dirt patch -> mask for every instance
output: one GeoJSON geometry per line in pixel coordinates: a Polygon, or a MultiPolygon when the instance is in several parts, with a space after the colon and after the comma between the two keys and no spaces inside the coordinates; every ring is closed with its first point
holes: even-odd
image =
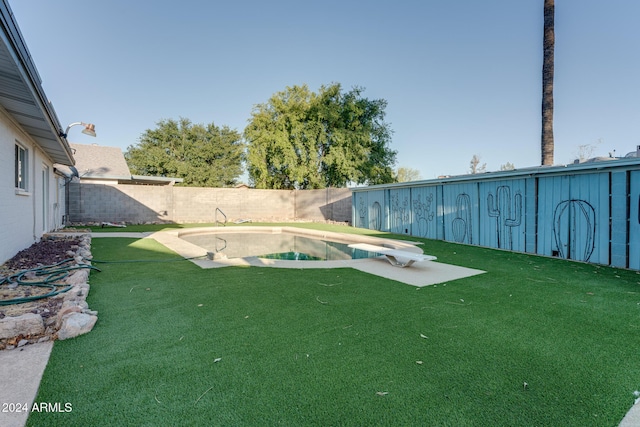
{"type": "Polygon", "coordinates": [[[64,239],[57,239],[43,240],[34,244],[30,247],[19,252],[12,258],[5,263],[2,267],[13,271],[17,271],[26,269],[55,264],[65,259],[72,257],[69,252],[78,248],[79,241],[71,237],[64,239]]]}

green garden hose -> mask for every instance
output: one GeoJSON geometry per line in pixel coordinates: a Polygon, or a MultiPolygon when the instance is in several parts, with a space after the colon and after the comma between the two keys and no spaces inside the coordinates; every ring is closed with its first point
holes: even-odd
{"type": "MultiPolygon", "coordinates": [[[[40,295],[7,299],[0,299],[0,306],[24,303],[57,295],[69,291],[73,286],[55,282],[61,282],[74,270],[86,268],[101,271],[101,270],[91,265],[85,264],[81,264],[66,266],[63,265],[75,260],[73,258],[69,258],[52,265],[23,270],[16,273],[8,277],[0,278],[0,286],[6,283],[16,283],[23,286],[28,286],[45,287],[49,288],[50,292],[40,295]],[[32,278],[42,277],[47,276],[41,280],[32,280],[32,278]]],[[[111,261],[89,260],[95,263],[124,263],[147,262],[166,262],[183,261],[201,258],[206,256],[195,256],[197,257],[153,260],[129,260],[111,261]]]]}
{"type": "Polygon", "coordinates": [[[7,283],[16,283],[20,286],[32,286],[48,288],[50,292],[40,295],[28,296],[9,299],[0,299],[0,306],[24,303],[57,295],[66,292],[74,286],[61,283],[72,271],[80,269],[91,269],[99,271],[99,269],[87,264],[81,264],[64,266],[64,264],[75,261],[72,257],[51,265],[23,270],[6,277],[0,278],[0,285],[7,283]]]}
{"type": "Polygon", "coordinates": [[[187,257],[183,257],[167,259],[150,259],[128,260],[101,260],[93,259],[89,260],[94,263],[112,264],[129,263],[160,263],[173,262],[194,260],[199,259],[203,259],[207,257],[207,255],[200,255],[202,256],[187,257]]]}

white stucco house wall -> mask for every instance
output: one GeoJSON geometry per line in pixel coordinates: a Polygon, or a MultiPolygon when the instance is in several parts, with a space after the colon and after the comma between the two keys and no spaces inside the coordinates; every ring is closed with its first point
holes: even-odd
{"type": "Polygon", "coordinates": [[[65,214],[65,184],[71,177],[69,171],[73,171],[74,160],[72,151],[53,108],[43,91],[41,80],[7,1],[0,0],[0,241],[0,263],[4,262],[21,250],[38,241],[44,233],[60,228],[65,214]]]}

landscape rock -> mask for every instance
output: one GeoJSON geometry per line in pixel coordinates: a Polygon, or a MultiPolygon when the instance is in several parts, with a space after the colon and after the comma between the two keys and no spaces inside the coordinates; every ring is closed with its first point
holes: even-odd
{"type": "Polygon", "coordinates": [[[0,320],[0,339],[11,338],[21,334],[26,336],[31,335],[38,335],[44,333],[44,323],[42,318],[39,314],[31,313],[27,313],[20,316],[10,317],[6,317],[0,320]]]}
{"type": "Polygon", "coordinates": [[[58,312],[58,318],[60,319],[60,323],[64,317],[69,314],[75,312],[82,312],[82,308],[77,305],[73,304],[67,304],[67,302],[65,302],[62,307],[58,312]]]}
{"type": "Polygon", "coordinates": [[[90,259],[92,256],[90,251],[84,248],[80,248],[78,251],[78,255],[84,258],[86,258],[90,259]]]}
{"type": "Polygon", "coordinates": [[[94,326],[97,320],[97,316],[90,315],[85,313],[72,313],[62,319],[62,323],[58,333],[58,339],[63,340],[71,338],[90,332],[94,326]]]}
{"type": "Polygon", "coordinates": [[[81,270],[77,270],[66,278],[65,282],[71,285],[80,285],[86,283],[88,279],[89,275],[89,271],[87,269],[83,269],[81,270]]]}

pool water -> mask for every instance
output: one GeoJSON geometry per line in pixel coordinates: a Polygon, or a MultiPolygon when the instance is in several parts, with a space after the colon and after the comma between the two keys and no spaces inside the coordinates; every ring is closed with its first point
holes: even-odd
{"type": "Polygon", "coordinates": [[[282,253],[270,254],[258,256],[261,258],[281,260],[291,260],[296,261],[300,260],[307,261],[313,261],[324,260],[323,258],[309,255],[304,253],[296,252],[284,252],[282,253]]]}
{"type": "Polygon", "coordinates": [[[206,250],[211,253],[232,258],[256,257],[283,260],[343,260],[369,258],[378,256],[378,254],[348,247],[349,243],[339,242],[322,239],[318,239],[286,233],[228,233],[216,233],[194,234],[181,236],[181,238],[206,250]]]}

